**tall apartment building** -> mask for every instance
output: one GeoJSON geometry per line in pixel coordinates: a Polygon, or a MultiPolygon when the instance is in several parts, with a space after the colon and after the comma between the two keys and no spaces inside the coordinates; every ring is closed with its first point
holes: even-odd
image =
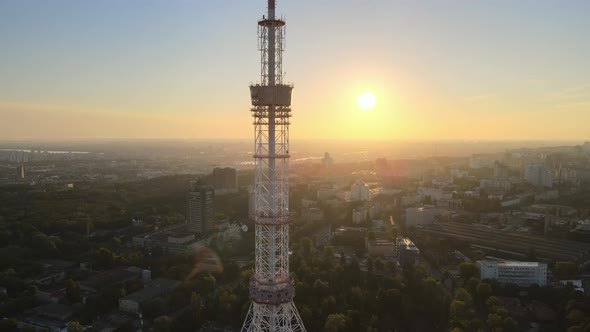
{"type": "Polygon", "coordinates": [[[213,188],[205,184],[202,180],[191,182],[189,191],[187,195],[188,209],[187,215],[188,223],[188,228],[190,232],[202,234],[203,235],[208,234],[213,231],[214,215],[214,200],[215,192],[213,188]]]}
{"type": "Polygon", "coordinates": [[[325,152],[324,157],[322,160],[323,167],[327,170],[332,168],[333,164],[333,159],[328,152],[325,152]]]}
{"type": "Polygon", "coordinates": [[[357,180],[351,187],[351,200],[354,201],[369,201],[370,199],[370,193],[369,186],[361,180],[357,180]]]}
{"type": "Polygon", "coordinates": [[[216,194],[221,195],[229,193],[236,193],[238,190],[238,175],[236,169],[228,167],[223,168],[214,168],[212,174],[212,184],[216,194]]]}
{"type": "Polygon", "coordinates": [[[509,173],[508,167],[507,167],[498,161],[494,161],[494,178],[501,180],[505,180],[508,179],[509,173]]]}
{"type": "Polygon", "coordinates": [[[522,287],[527,287],[536,284],[540,286],[545,286],[547,282],[547,265],[543,263],[533,262],[503,261],[498,261],[482,260],[476,262],[480,269],[480,279],[492,279],[496,280],[500,283],[507,284],[515,284],[522,287]]]}
{"type": "Polygon", "coordinates": [[[525,180],[533,185],[540,187],[547,187],[551,188],[553,185],[553,174],[542,165],[528,165],[525,169],[524,176],[525,180]]]}

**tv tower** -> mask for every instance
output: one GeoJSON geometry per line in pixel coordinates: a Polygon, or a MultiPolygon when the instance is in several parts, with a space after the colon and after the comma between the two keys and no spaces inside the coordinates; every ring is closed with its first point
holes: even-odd
{"type": "Polygon", "coordinates": [[[256,332],[269,332],[306,331],[293,301],[295,290],[293,276],[289,274],[289,224],[291,220],[289,209],[288,163],[289,155],[289,120],[291,116],[291,95],[293,87],[283,83],[282,56],[284,45],[285,22],[275,17],[276,0],[268,0],[268,15],[258,22],[258,38],[261,55],[261,83],[250,86],[253,122],[255,131],[255,181],[254,192],[255,196],[254,211],[251,216],[255,225],[255,271],[250,281],[249,290],[251,305],[241,331],[256,332]]]}

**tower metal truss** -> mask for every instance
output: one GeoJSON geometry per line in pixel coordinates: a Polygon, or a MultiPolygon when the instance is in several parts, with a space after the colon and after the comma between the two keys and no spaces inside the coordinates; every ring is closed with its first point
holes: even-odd
{"type": "Polygon", "coordinates": [[[254,332],[279,332],[306,331],[293,301],[295,290],[293,277],[289,272],[289,224],[292,220],[289,209],[288,161],[289,157],[289,128],[291,113],[291,97],[293,86],[283,83],[282,66],[282,56],[284,45],[285,22],[275,17],[276,0],[268,0],[268,15],[258,22],[259,48],[261,55],[261,83],[250,86],[253,122],[255,131],[255,184],[254,188],[255,200],[254,210],[251,217],[255,225],[255,270],[250,282],[249,289],[251,304],[241,331],[254,332]]]}

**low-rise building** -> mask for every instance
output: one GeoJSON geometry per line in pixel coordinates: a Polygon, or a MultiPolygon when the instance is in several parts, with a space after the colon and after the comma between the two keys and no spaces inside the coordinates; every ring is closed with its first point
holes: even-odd
{"type": "Polygon", "coordinates": [[[417,191],[418,195],[420,195],[424,200],[427,196],[428,197],[433,201],[453,199],[453,193],[439,188],[425,187],[419,187],[417,191]]]}
{"type": "Polygon", "coordinates": [[[410,239],[406,238],[398,238],[398,260],[401,265],[414,264],[418,256],[420,251],[410,239]]]}
{"type": "Polygon", "coordinates": [[[97,293],[102,289],[108,286],[122,284],[129,281],[141,278],[141,269],[136,267],[129,267],[127,268],[118,268],[103,272],[92,276],[86,279],[79,282],[80,287],[82,291],[93,293],[97,293]]]}
{"type": "Polygon", "coordinates": [[[536,284],[540,286],[545,286],[547,283],[547,265],[543,263],[533,262],[505,261],[500,261],[482,260],[477,262],[478,267],[479,265],[481,279],[493,279],[504,284],[515,284],[522,287],[527,287],[536,284]]]}
{"type": "Polygon", "coordinates": [[[324,211],[321,209],[317,207],[302,207],[301,210],[301,219],[307,222],[315,222],[320,221],[324,219],[324,211]]]}
{"type": "Polygon", "coordinates": [[[72,307],[68,305],[55,303],[51,303],[45,305],[39,306],[25,312],[23,316],[17,320],[17,327],[20,329],[33,329],[36,331],[50,331],[52,332],[65,331],[68,323],[74,315],[74,311],[72,307]]]}
{"type": "Polygon", "coordinates": [[[144,304],[171,291],[181,283],[175,280],[161,278],[157,278],[148,284],[142,289],[136,292],[130,294],[120,299],[119,300],[119,310],[125,312],[135,314],[139,314],[144,304]]]}
{"type": "Polygon", "coordinates": [[[487,190],[497,190],[510,191],[511,189],[511,183],[509,180],[497,178],[490,178],[488,179],[482,179],[481,178],[479,187],[482,189],[487,190]]]}
{"type": "Polygon", "coordinates": [[[406,227],[413,227],[432,224],[434,222],[434,218],[436,214],[434,209],[431,207],[422,207],[416,208],[406,208],[406,227]]]}
{"type": "Polygon", "coordinates": [[[396,246],[395,242],[387,239],[376,239],[367,241],[367,246],[368,254],[373,256],[396,257],[397,253],[396,246]]]}
{"type": "Polygon", "coordinates": [[[153,248],[157,247],[162,249],[167,252],[189,252],[198,247],[209,244],[208,238],[196,238],[195,234],[190,232],[189,231],[187,223],[180,223],[150,232],[138,235],[133,238],[133,244],[140,247],[153,248]]]}

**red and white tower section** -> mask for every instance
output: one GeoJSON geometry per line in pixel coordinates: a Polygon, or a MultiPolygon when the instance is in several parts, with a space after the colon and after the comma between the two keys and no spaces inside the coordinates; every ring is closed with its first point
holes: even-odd
{"type": "Polygon", "coordinates": [[[255,225],[255,269],[249,288],[251,303],[242,331],[257,332],[269,332],[306,331],[293,301],[295,290],[293,277],[289,272],[289,224],[292,220],[289,210],[288,164],[289,156],[289,128],[291,113],[291,102],[292,86],[283,83],[282,64],[282,56],[284,45],[285,22],[275,16],[275,0],[268,0],[268,15],[258,22],[259,38],[259,47],[261,54],[261,80],[259,84],[250,86],[253,122],[255,131],[255,202],[252,218],[255,225]]]}

